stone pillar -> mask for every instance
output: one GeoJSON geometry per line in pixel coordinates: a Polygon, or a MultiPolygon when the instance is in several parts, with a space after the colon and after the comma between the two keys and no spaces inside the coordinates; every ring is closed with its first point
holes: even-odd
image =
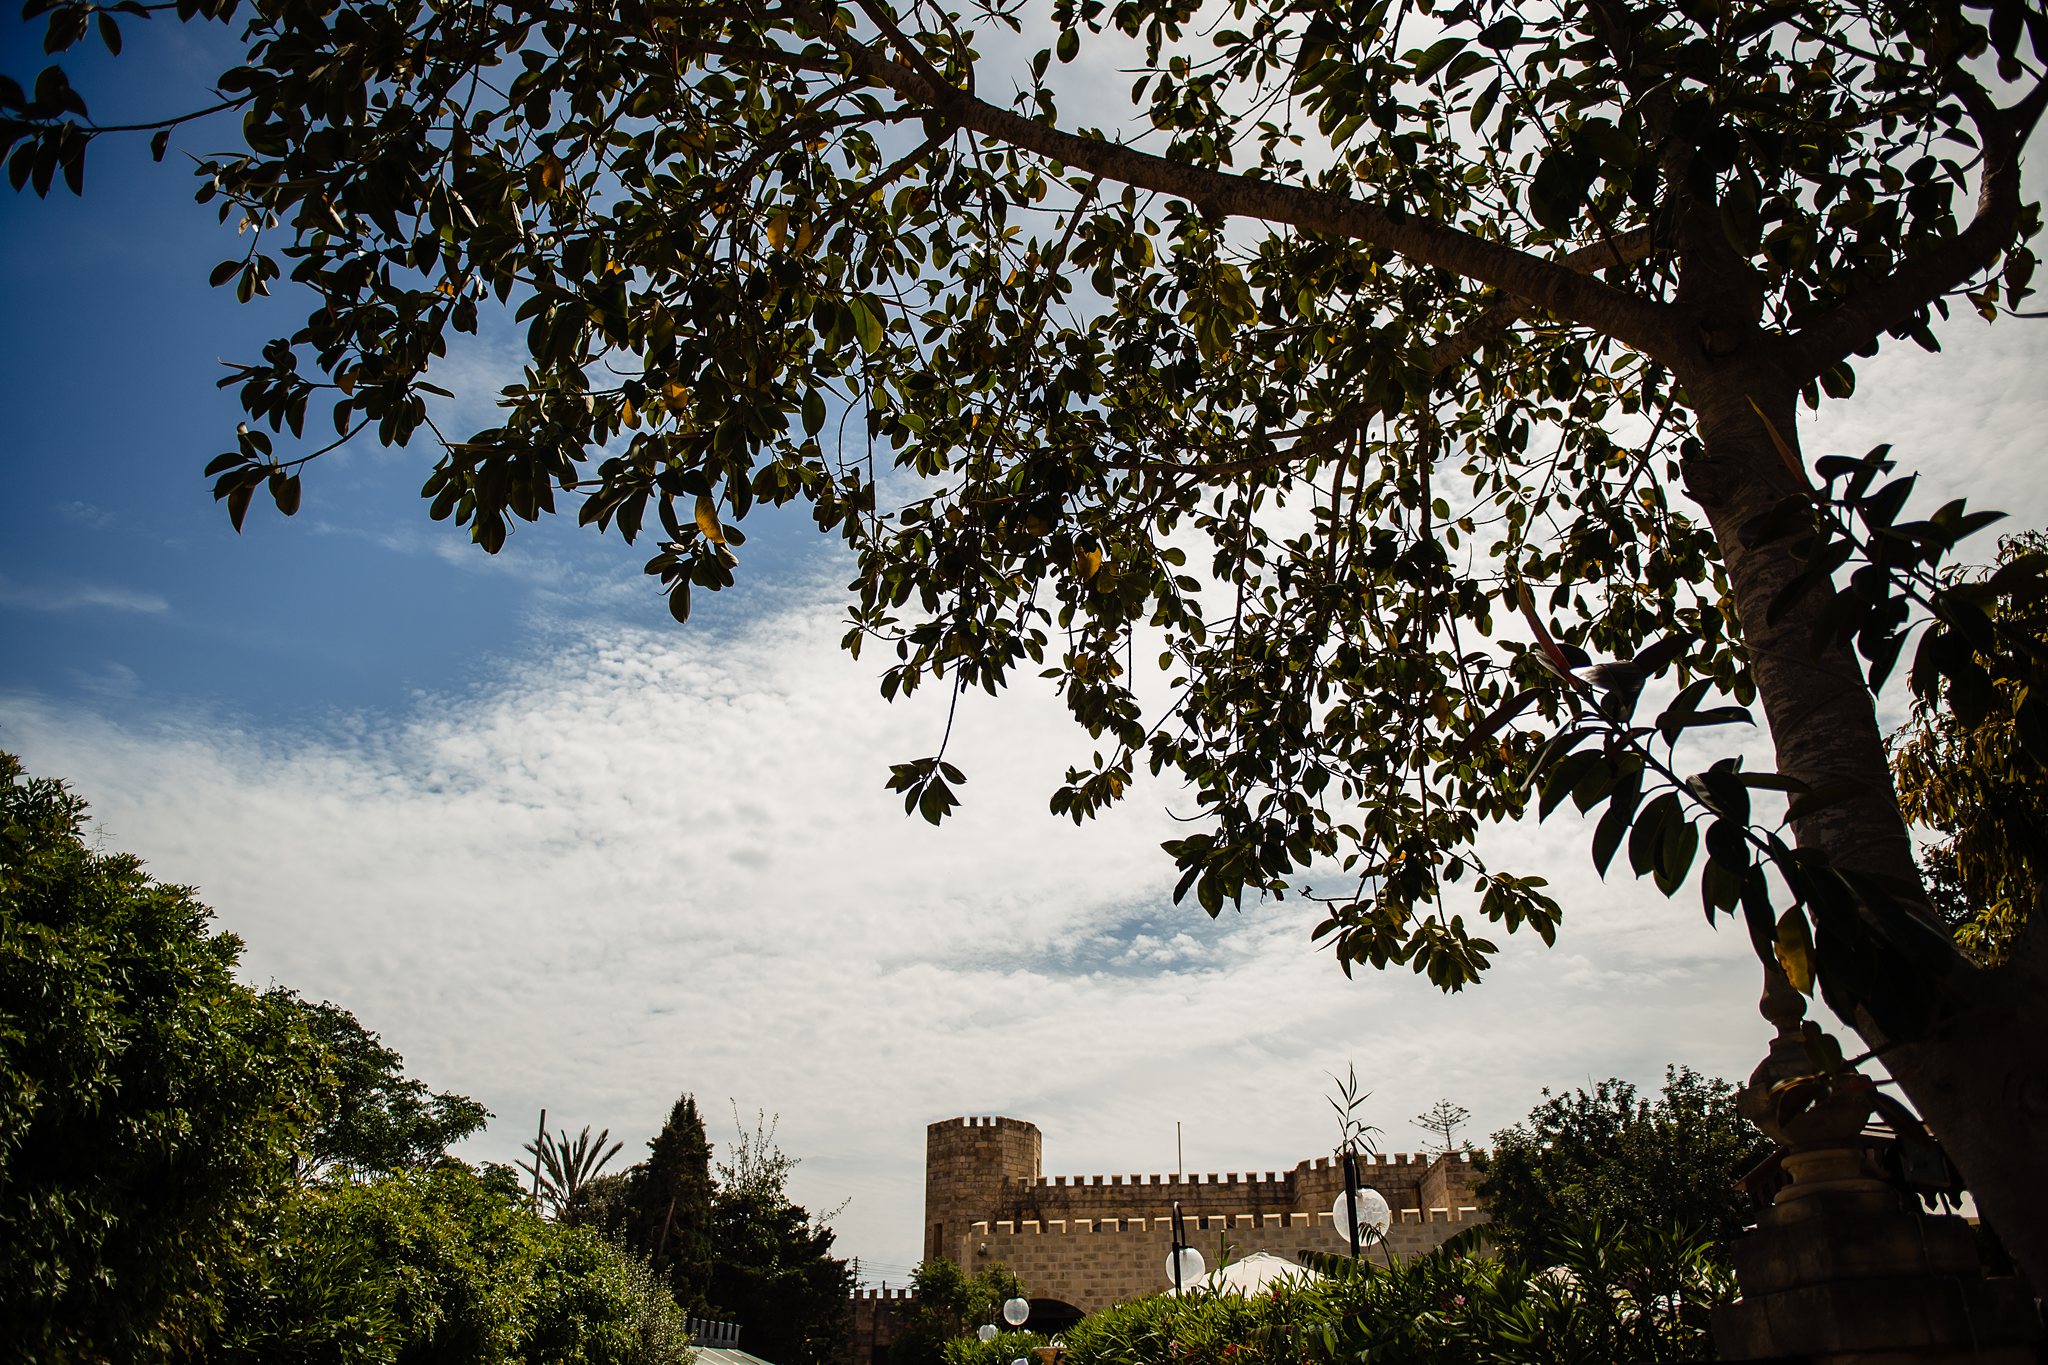
{"type": "Polygon", "coordinates": [[[1860,1075],[1841,1078],[1819,1102],[1781,1123],[1772,1086],[1814,1070],[1800,1032],[1805,1002],[1780,972],[1768,967],[1761,1010],[1777,1034],[1740,1100],[1743,1112],[1779,1144],[1784,1182],[1752,1231],[1735,1244],[1733,1256],[1741,1298],[1713,1314],[1713,1333],[1719,1360],[1797,1362],[1801,1365],[2037,1365],[2040,1314],[2022,1281],[1984,1276],[1972,1227],[1963,1218],[1923,1213],[1918,1196],[1889,1175],[1863,1129],[1874,1110],[1875,1086],[1860,1075]]]}

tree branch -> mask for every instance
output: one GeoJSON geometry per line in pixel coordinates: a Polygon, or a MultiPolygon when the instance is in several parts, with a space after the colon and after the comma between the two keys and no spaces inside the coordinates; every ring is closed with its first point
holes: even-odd
{"type": "Polygon", "coordinates": [[[1336,194],[1196,166],[1120,144],[1073,134],[1004,109],[888,58],[841,31],[799,1],[788,10],[834,48],[850,69],[965,132],[977,133],[1115,182],[1172,196],[1201,207],[1382,247],[1417,263],[1438,267],[1515,296],[1530,308],[1583,324],[1669,364],[1676,356],[1685,333],[1668,307],[1631,295],[1559,263],[1437,223],[1336,194]]]}
{"type": "Polygon", "coordinates": [[[2022,207],[2020,188],[2020,152],[2048,104],[2048,78],[2041,82],[2015,105],[2001,111],[1973,78],[1958,69],[1950,73],[1954,87],[1978,131],[1984,149],[1977,212],[1970,225],[1940,247],[1853,294],[1825,316],[1790,338],[1799,381],[1814,378],[1847,356],[1862,351],[1883,334],[1995,263],[2013,240],[2022,207]]]}

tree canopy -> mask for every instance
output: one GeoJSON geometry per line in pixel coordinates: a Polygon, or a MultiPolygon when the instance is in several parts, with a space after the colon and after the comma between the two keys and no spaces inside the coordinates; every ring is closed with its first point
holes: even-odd
{"type": "Polygon", "coordinates": [[[474,1171],[443,1150],[487,1117],[479,1104],[404,1076],[401,1059],[338,1005],[309,1006],[286,990],[256,991],[233,978],[241,942],[208,926],[212,914],[188,889],[156,882],[132,856],[96,851],[85,837],[85,804],[56,780],[26,777],[14,756],[0,753],[0,1360],[44,1362],[301,1360],[491,1362],[518,1357],[597,1365],[681,1365],[690,1358],[681,1310],[641,1260],[586,1230],[550,1226],[531,1210],[509,1167],[474,1171]]]}
{"type": "Polygon", "coordinates": [[[726,1160],[716,1162],[693,1094],[679,1096],[661,1130],[648,1143],[648,1157],[627,1171],[585,1183],[582,1195],[562,1206],[563,1220],[602,1230],[649,1260],[655,1274],[688,1311],[741,1324],[745,1349],[783,1365],[822,1365],[835,1358],[849,1325],[847,1303],[855,1282],[847,1262],[830,1254],[836,1236],[828,1220],[795,1203],[787,1191],[788,1176],[798,1162],[775,1145],[773,1120],[762,1114],[751,1133],[742,1126],[726,1160]]]}
{"type": "Polygon", "coordinates": [[[302,1174],[311,1177],[334,1175],[363,1178],[425,1168],[444,1156],[448,1148],[482,1128],[491,1116],[480,1102],[452,1092],[432,1093],[422,1081],[403,1074],[403,1058],[345,1009],[330,1002],[311,1004],[282,989],[270,993],[297,1011],[302,1024],[322,1051],[329,1082],[322,1111],[304,1153],[302,1174]]]}
{"type": "MultiPolygon", "coordinates": [[[[676,612],[734,581],[748,516],[799,503],[854,559],[848,649],[883,651],[882,693],[1000,691],[1026,669],[1049,675],[1093,745],[1050,802],[1078,820],[1123,797],[1143,767],[1185,783],[1197,818],[1168,848],[1187,894],[1211,913],[1248,895],[1313,894],[1341,964],[1405,965],[1454,990],[1485,969],[1493,928],[1553,936],[1562,910],[1538,876],[1492,857],[1483,826],[1564,801],[1601,814],[1592,849],[1603,873],[1621,852],[1668,896],[1695,877],[1708,916],[1741,916],[1760,955],[1850,1019],[1928,1116],[2038,1287],[2048,1279],[2048,1194],[2022,1173],[2048,1142],[2048,1113],[2000,1098],[2048,1069],[2048,947],[1981,969],[1940,934],[1893,791],[1872,700],[1923,618],[1910,681],[1974,714],[2005,708],[2036,766],[2048,758],[2048,654],[1938,572],[1982,516],[1955,504],[1905,520],[1910,487],[1882,458],[1810,460],[1799,448],[1799,407],[1853,394],[1856,361],[1893,337],[1929,346],[1954,308],[1999,319],[2029,295],[2039,211],[2022,190],[2021,156],[2047,102],[2048,11],[2037,1],[1374,0],[1344,9],[1310,1],[1052,0],[1047,8],[902,0],[647,0],[596,10],[520,0],[176,0],[179,17],[244,23],[248,60],[222,74],[207,111],[239,115],[240,145],[201,157],[199,196],[245,232],[213,278],[249,300],[289,281],[298,321],[231,376],[250,421],[207,472],[237,527],[260,493],[291,514],[311,460],[356,436],[432,447],[427,508],[494,552],[515,524],[573,506],[582,523],[656,544],[646,566],[676,612]],[[527,352],[492,427],[449,432],[433,416],[435,361],[508,313],[527,352]],[[1778,771],[1676,767],[1686,731],[1751,719],[1768,723],[1778,771]],[[2005,650],[2028,687],[2001,692],[1978,659],[2005,650]],[[1121,113],[1092,77],[1115,63],[1135,69],[1121,113]],[[1633,717],[1647,681],[1680,688],[1652,723],[1633,717]]],[[[97,126],[59,65],[0,90],[13,184],[78,189],[97,126]]],[[[891,770],[907,808],[941,820],[963,780],[941,747],[891,770]]],[[[121,13],[42,0],[49,50],[126,43],[121,13]]],[[[143,130],[164,150],[185,111],[143,130]]],[[[1986,591],[2032,590],[2038,563],[1986,591]]]]}
{"type": "Polygon", "coordinates": [[[210,913],[187,889],[157,882],[129,855],[96,852],[83,835],[85,803],[53,779],[26,777],[13,755],[0,754],[0,1165],[0,1334],[7,1360],[154,1359],[203,1339],[221,1320],[227,1280],[249,1221],[291,1181],[294,1160],[323,1107],[321,1055],[287,1002],[250,990],[232,978],[241,942],[207,927],[210,913]]]}
{"type": "Polygon", "coordinates": [[[1639,1095],[1633,1084],[1613,1078],[1564,1094],[1546,1095],[1523,1122],[1494,1134],[1481,1191],[1490,1214],[1490,1226],[1510,1251],[1540,1260],[1556,1230],[1595,1225],[1641,1233],[1656,1231],[1704,1238],[1723,1248],[1748,1223],[1751,1211],[1734,1185],[1769,1153],[1770,1142],[1736,1111],[1736,1087],[1685,1068],[1667,1068],[1666,1081],[1655,1099],[1639,1095]]]}
{"type": "MultiPolygon", "coordinates": [[[[1906,817],[1942,836],[1920,852],[1930,896],[1961,945],[1985,961],[2000,962],[2010,954],[2028,920],[2042,901],[2044,849],[2048,849],[2048,784],[2029,755],[2015,708],[1992,708],[1971,718],[1953,707],[1917,698],[1906,725],[1892,737],[1892,763],[1906,817]]],[[[2048,644],[2048,598],[2006,599],[2000,609],[2019,631],[2048,644]]],[[[1980,581],[2027,557],[2048,554],[2048,534],[2036,530],[2005,539],[1995,565],[1976,577],[1980,581]]],[[[1997,669],[1992,683],[2010,694],[2026,684],[2010,669],[1997,669]]]]}

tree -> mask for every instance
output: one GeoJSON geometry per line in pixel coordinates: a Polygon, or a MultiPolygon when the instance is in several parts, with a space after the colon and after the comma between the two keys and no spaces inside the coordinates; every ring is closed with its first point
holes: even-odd
{"type": "Polygon", "coordinates": [[[222,1316],[226,1283],[242,1250],[242,1229],[290,1182],[294,1161],[322,1109],[320,1053],[288,1003],[234,981],[240,940],[208,929],[211,912],[186,889],[157,882],[129,855],[96,852],[84,836],[85,803],[54,780],[26,777],[14,756],[0,754],[0,1165],[0,1334],[7,1359],[55,1362],[158,1358],[203,1339],[222,1316]]]}
{"type": "Polygon", "coordinates": [[[739,1121],[735,1107],[736,1140],[728,1146],[728,1159],[718,1163],[711,1223],[712,1264],[707,1293],[718,1312],[746,1325],[750,1351],[783,1365],[821,1365],[839,1358],[851,1326],[847,1305],[856,1283],[847,1262],[830,1254],[836,1234],[828,1224],[833,1212],[816,1217],[789,1197],[785,1183],[798,1162],[775,1145],[776,1120],[759,1111],[751,1133],[739,1121]]]}
{"type": "Polygon", "coordinates": [[[648,1142],[649,1156],[628,1171],[617,1190],[602,1186],[593,1190],[589,1217],[615,1219],[618,1233],[647,1258],[685,1310],[697,1314],[710,1310],[706,1294],[710,1274],[712,1206],[711,1147],[692,1094],[679,1096],[661,1130],[648,1142]]]}
{"type": "MultiPolygon", "coordinates": [[[[306,319],[232,376],[251,421],[208,471],[236,527],[260,492],[294,512],[317,426],[440,447],[422,493],[487,551],[564,499],[599,530],[661,529],[648,569],[682,619],[694,592],[731,586],[748,513],[799,501],[857,560],[850,648],[891,649],[882,691],[1001,689],[1025,665],[1049,674],[1098,747],[1051,799],[1077,820],[1126,795],[1141,764],[1190,785],[1202,819],[1167,849],[1204,910],[1260,894],[1313,893],[1341,964],[1408,965],[1449,990],[1475,980],[1494,951],[1477,921],[1553,936],[1561,910],[1537,878],[1488,858],[1480,827],[1572,799],[1600,816],[1592,847],[1674,894],[1694,868],[1707,913],[1742,917],[1758,954],[1848,1017],[1929,1120],[2037,1288],[2048,1283],[2048,1109],[2006,1102],[2048,1070],[2048,946],[2031,934],[1996,968],[1974,965],[1939,932],[1898,806],[1872,701],[1923,612],[1915,691],[2013,710],[2031,762],[2048,762],[2048,659],[1932,575],[1980,517],[1954,505],[1908,523],[1885,463],[1803,456],[1798,410],[1854,392],[1853,362],[1892,337],[1930,346],[1954,299],[1993,319],[2027,296],[2039,213],[2021,190],[2021,154],[2047,103],[2048,14],[2037,0],[1942,0],[1914,6],[1618,0],[1327,5],[1236,0],[1215,30],[1179,0],[1051,0],[1051,47],[1013,63],[980,52],[1024,24],[1011,6],[654,0],[593,11],[549,4],[180,0],[184,18],[249,16],[248,54],[208,104],[240,115],[244,148],[201,160],[201,196],[251,232],[213,277],[249,300],[289,273],[306,319]],[[444,434],[428,421],[431,363],[496,305],[525,325],[529,362],[490,429],[444,434]],[[1084,50],[1139,67],[1128,124],[1104,132],[1063,123],[1053,70],[1084,50]],[[1754,700],[1770,729],[1777,771],[1673,767],[1684,731],[1747,719],[1754,700]],[[2028,689],[2000,694],[1974,656],[2012,644],[2028,689]],[[1682,690],[1650,725],[1632,718],[1647,683],[1671,674],[1682,690]],[[1138,687],[1138,637],[1161,659],[1163,705],[1138,687]],[[1481,641],[1519,614],[1532,641],[1481,641]]],[[[0,92],[14,184],[78,189],[96,126],[59,66],[0,92]]],[[[940,821],[963,779],[943,747],[891,770],[907,808],[940,821]]],[[[121,38],[118,14],[50,6],[45,50],[121,38]]],[[[150,125],[162,151],[183,115],[150,125]]],[[[2038,565],[1993,592],[2030,591],[2038,565]]]]}
{"type": "Polygon", "coordinates": [[[1423,1129],[1440,1140],[1436,1150],[1445,1154],[1457,1151],[1470,1144],[1458,1144],[1455,1131],[1470,1119],[1470,1111],[1445,1099],[1440,1099],[1429,1109],[1412,1120],[1413,1125],[1423,1129]]]}
{"type": "Polygon", "coordinates": [[[1641,1097],[1631,1083],[1618,1079],[1600,1080],[1593,1089],[1546,1096],[1524,1122],[1494,1134],[1481,1189],[1490,1214],[1490,1231],[1524,1259],[1545,1255],[1559,1230],[1597,1225],[1610,1229],[1665,1230],[1706,1236],[1723,1247],[1748,1223],[1750,1212],[1734,1183],[1767,1155],[1769,1141],[1736,1112],[1736,1087],[1685,1068],[1667,1068],[1665,1084],[1656,1100],[1641,1097]]]}
{"type": "Polygon", "coordinates": [[[911,1306],[903,1328],[889,1350],[891,1365],[939,1365],[946,1360],[948,1345],[967,1336],[983,1324],[1000,1324],[1000,1305],[1023,1290],[1010,1271],[1000,1265],[989,1266],[971,1276],[951,1260],[943,1257],[922,1262],[913,1270],[911,1306]]]}
{"type": "Polygon", "coordinates": [[[526,1360],[601,1365],[685,1365],[691,1357],[681,1311],[641,1260],[587,1229],[550,1224],[526,1207],[524,1191],[497,1186],[453,1160],[367,1181],[336,1182],[299,1189],[272,1209],[248,1268],[235,1285],[225,1327],[202,1357],[229,1363],[335,1359],[371,1362],[425,1360],[460,1365],[526,1360]]]}
{"type": "Polygon", "coordinates": [[[830,1254],[836,1233],[781,1191],[721,1189],[713,1203],[711,1233],[713,1255],[707,1293],[718,1314],[746,1325],[745,1349],[782,1365],[823,1365],[838,1358],[850,1327],[847,1304],[856,1284],[847,1262],[830,1254]]]}
{"type": "Polygon", "coordinates": [[[537,1142],[524,1145],[532,1160],[519,1167],[537,1180],[542,1197],[555,1217],[562,1218],[588,1198],[591,1185],[605,1164],[623,1148],[623,1142],[613,1142],[607,1150],[608,1130],[601,1130],[594,1141],[586,1124],[573,1142],[564,1128],[557,1138],[543,1133],[537,1142]]]}
{"type": "Polygon", "coordinates": [[[301,1171],[308,1179],[332,1176],[362,1178],[424,1168],[443,1157],[449,1147],[482,1128],[491,1115],[478,1101],[451,1092],[433,1093],[420,1080],[403,1075],[403,1058],[345,1009],[330,1002],[308,1004],[289,991],[278,989],[270,994],[295,1012],[321,1049],[329,1075],[322,1115],[310,1136],[301,1171]]]}
{"type": "MultiPolygon", "coordinates": [[[[1919,853],[1930,897],[1964,950],[1992,964],[2008,959],[2033,908],[2040,903],[2044,884],[2043,849],[2048,846],[2048,784],[2039,765],[2031,760],[2013,708],[1997,709],[1966,723],[1954,707],[1916,698],[1906,724],[1892,736],[1891,764],[1906,818],[1942,836],[1919,853]]],[[[2048,552],[2048,534],[2031,532],[2004,539],[1993,568],[1972,578],[1980,583],[2017,563],[2048,552]]],[[[2006,599],[2001,610],[2026,635],[2048,645],[2048,599],[2006,599]]],[[[1994,685],[2009,693],[2025,685],[2023,677],[1993,675],[1994,685]]]]}

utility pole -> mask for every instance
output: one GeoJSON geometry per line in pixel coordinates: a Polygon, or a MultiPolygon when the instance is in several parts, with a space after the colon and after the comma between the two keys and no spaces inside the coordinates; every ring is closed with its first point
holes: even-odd
{"type": "Polygon", "coordinates": [[[537,1210],[540,1184],[540,1176],[542,1164],[542,1152],[545,1145],[547,1112],[544,1107],[540,1111],[540,1115],[533,1155],[533,1172],[534,1178],[530,1204],[537,1210]]]}

